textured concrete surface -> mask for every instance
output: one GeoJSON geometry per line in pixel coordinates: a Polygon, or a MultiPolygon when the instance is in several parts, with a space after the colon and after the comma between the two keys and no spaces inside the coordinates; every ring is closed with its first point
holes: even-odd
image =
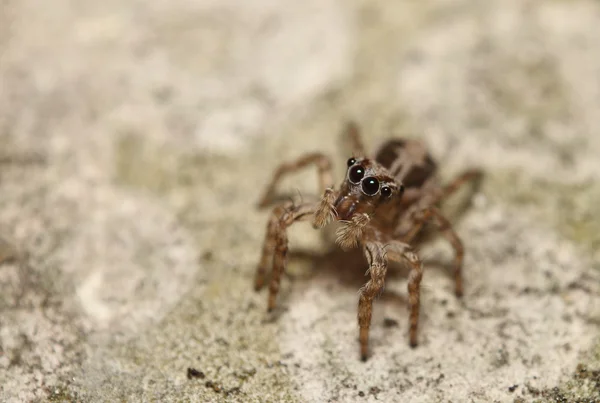
{"type": "MultiPolygon", "coordinates": [[[[0,6],[0,401],[16,401],[449,402],[600,402],[600,118],[600,3],[591,0],[387,1],[174,0],[149,2],[129,1],[4,0],[0,6]],[[334,156],[341,180],[347,153],[339,145],[339,130],[349,116],[360,122],[371,147],[391,134],[423,138],[440,162],[445,180],[468,167],[481,167],[487,175],[469,210],[455,215],[466,194],[456,195],[447,207],[466,246],[466,295],[461,302],[454,297],[447,267],[452,251],[442,239],[419,247],[426,260],[419,348],[410,349],[407,342],[406,272],[391,272],[383,297],[376,303],[372,331],[372,358],[364,364],[358,360],[356,303],[365,268],[353,255],[340,253],[307,224],[291,230],[292,254],[275,316],[266,315],[266,294],[252,292],[252,275],[259,255],[267,214],[253,207],[277,163],[317,148],[334,156]]],[[[308,197],[317,190],[314,171],[286,179],[281,194],[308,197]]]]}

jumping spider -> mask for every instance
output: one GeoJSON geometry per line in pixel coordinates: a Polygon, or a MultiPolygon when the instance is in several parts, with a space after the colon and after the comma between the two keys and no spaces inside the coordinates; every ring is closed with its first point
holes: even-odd
{"type": "Polygon", "coordinates": [[[285,268],[288,245],[287,228],[297,221],[311,221],[315,229],[321,229],[330,222],[336,220],[342,223],[337,232],[337,243],[344,249],[361,246],[369,266],[367,273],[371,278],[360,290],[358,309],[359,338],[361,359],[366,360],[368,356],[368,342],[373,300],[382,292],[389,260],[407,263],[410,269],[408,283],[410,319],[409,340],[412,347],[417,346],[417,331],[419,315],[420,285],[423,273],[422,262],[409,243],[414,242],[426,223],[433,220],[455,251],[454,267],[455,293],[459,298],[463,293],[462,274],[463,244],[447,220],[436,206],[466,182],[481,177],[478,170],[468,170],[446,186],[441,186],[436,177],[436,165],[424,145],[416,140],[396,138],[384,142],[376,151],[373,158],[368,157],[355,124],[349,123],[346,129],[347,138],[354,151],[354,157],[348,159],[346,176],[337,191],[333,187],[331,159],[321,153],[311,153],[291,163],[284,163],[277,169],[271,182],[259,203],[260,208],[268,206],[274,199],[276,186],[285,175],[310,165],[317,165],[320,184],[323,195],[318,203],[306,203],[296,204],[289,202],[275,207],[268,223],[262,254],[255,276],[255,289],[260,290],[264,284],[267,268],[272,267],[269,287],[268,310],[274,309],[282,274],[285,268]]]}

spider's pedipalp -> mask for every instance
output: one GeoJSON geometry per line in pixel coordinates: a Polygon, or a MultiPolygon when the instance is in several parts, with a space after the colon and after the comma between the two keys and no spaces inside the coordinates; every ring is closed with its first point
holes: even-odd
{"type": "Polygon", "coordinates": [[[370,216],[365,213],[354,215],[351,220],[343,221],[341,226],[336,230],[336,242],[342,249],[347,250],[356,247],[362,240],[365,227],[369,224],[370,216]]]}
{"type": "Polygon", "coordinates": [[[334,202],[337,196],[336,192],[331,188],[327,188],[324,193],[314,214],[313,222],[313,226],[316,230],[324,227],[330,222],[336,219],[337,215],[337,212],[334,205],[334,202]]]}

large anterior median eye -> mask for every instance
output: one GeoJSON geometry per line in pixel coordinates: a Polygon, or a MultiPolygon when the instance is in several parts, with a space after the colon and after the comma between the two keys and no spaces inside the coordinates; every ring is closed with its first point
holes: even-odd
{"type": "Polygon", "coordinates": [[[355,184],[358,184],[365,174],[363,167],[362,167],[358,165],[353,167],[349,170],[349,174],[348,176],[350,181],[355,184]]]}
{"type": "Polygon", "coordinates": [[[365,194],[371,196],[376,194],[379,190],[379,182],[376,178],[372,177],[366,177],[362,182],[362,189],[365,194]]]}

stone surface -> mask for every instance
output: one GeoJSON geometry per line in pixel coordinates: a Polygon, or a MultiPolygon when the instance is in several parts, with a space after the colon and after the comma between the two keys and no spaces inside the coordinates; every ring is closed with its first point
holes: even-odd
{"type": "MultiPolygon", "coordinates": [[[[372,1],[179,0],[166,2],[78,1],[7,0],[0,7],[0,401],[118,401],[361,402],[365,401],[458,402],[600,402],[600,159],[600,53],[600,4],[596,1],[521,0],[396,2],[372,1]],[[391,134],[421,138],[428,143],[447,181],[467,167],[482,167],[486,176],[469,209],[459,215],[466,192],[450,200],[447,209],[466,246],[466,296],[457,301],[446,269],[452,252],[441,238],[419,248],[426,260],[419,348],[407,346],[406,272],[392,271],[374,313],[370,361],[358,361],[356,303],[365,268],[355,255],[342,253],[305,223],[290,232],[292,253],[275,315],[266,315],[266,294],[253,292],[251,285],[268,215],[253,206],[278,163],[317,149],[332,155],[341,181],[347,153],[340,145],[339,131],[348,117],[358,120],[371,147],[391,134]]],[[[283,195],[308,197],[318,191],[313,171],[287,178],[280,189],[283,195]]]]}

